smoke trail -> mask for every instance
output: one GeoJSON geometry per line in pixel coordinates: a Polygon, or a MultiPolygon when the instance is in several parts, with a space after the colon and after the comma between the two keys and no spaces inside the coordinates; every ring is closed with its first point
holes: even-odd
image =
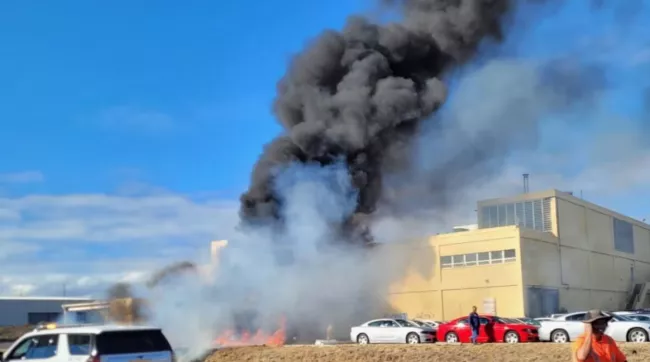
{"type": "Polygon", "coordinates": [[[150,278],[146,284],[149,289],[155,287],[166,280],[172,277],[175,277],[183,273],[196,273],[197,269],[195,264],[189,261],[182,261],[167,266],[153,274],[150,278]]]}
{"type": "Polygon", "coordinates": [[[326,31],[292,61],[285,77],[279,82],[274,111],[284,130],[283,134],[266,147],[252,174],[250,189],[241,197],[241,216],[245,222],[256,224],[282,219],[282,201],[273,190],[273,180],[283,167],[293,162],[328,165],[340,159],[346,163],[353,185],[358,191],[355,213],[343,225],[375,211],[382,192],[383,174],[401,166],[408,158],[408,149],[422,121],[430,117],[446,99],[447,91],[440,78],[448,71],[474,57],[481,42],[486,39],[500,40],[503,36],[502,19],[513,9],[513,2],[505,0],[471,0],[455,1],[433,0],[387,1],[387,3],[401,6],[405,19],[403,24],[378,25],[358,17],[350,18],[342,32],[326,31]]]}

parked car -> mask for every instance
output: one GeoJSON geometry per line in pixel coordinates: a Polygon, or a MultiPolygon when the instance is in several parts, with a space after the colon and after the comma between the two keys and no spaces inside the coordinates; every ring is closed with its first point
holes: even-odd
{"type": "MultiPolygon", "coordinates": [[[[478,339],[478,343],[491,342],[502,342],[509,343],[530,342],[538,340],[538,332],[536,326],[525,324],[508,322],[502,318],[495,316],[479,315],[481,324],[478,339]]],[[[438,341],[445,341],[448,343],[467,343],[471,342],[471,329],[468,321],[468,317],[462,317],[439,325],[437,332],[437,337],[438,341]]]]}
{"type": "MultiPolygon", "coordinates": [[[[539,330],[539,336],[541,341],[551,341],[557,343],[566,343],[574,340],[583,333],[584,329],[583,322],[586,312],[577,312],[567,314],[550,321],[542,321],[539,330]]],[[[650,322],[640,321],[636,321],[628,318],[627,316],[604,312],[604,314],[613,316],[605,332],[608,335],[617,342],[649,342],[650,322]]]]}
{"type": "Polygon", "coordinates": [[[16,362],[24,360],[47,360],[53,362],[97,362],[101,361],[112,362],[135,360],[163,362],[172,362],[175,358],[171,346],[159,328],[149,327],[98,325],[100,326],[58,326],[51,324],[36,328],[35,330],[24,335],[11,345],[3,354],[1,360],[5,362],[16,362]]]}
{"type": "Polygon", "coordinates": [[[435,333],[431,327],[422,327],[413,322],[403,319],[393,319],[387,318],[381,319],[373,320],[351,328],[350,335],[351,340],[359,344],[382,343],[401,343],[416,344],[426,342],[433,342],[435,337],[435,333]]]}
{"type": "Polygon", "coordinates": [[[650,315],[646,314],[638,314],[634,313],[636,314],[624,315],[624,316],[629,319],[637,321],[650,322],[650,315]]]}

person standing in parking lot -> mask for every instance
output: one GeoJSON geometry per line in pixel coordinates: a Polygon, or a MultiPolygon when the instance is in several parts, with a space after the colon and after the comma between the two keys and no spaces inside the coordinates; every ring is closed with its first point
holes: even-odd
{"type": "Polygon", "coordinates": [[[472,310],[472,311],[469,315],[469,323],[471,330],[472,334],[471,335],[471,340],[472,344],[477,344],[479,334],[480,324],[480,319],[478,314],[477,313],[477,307],[473,305],[472,310]]]}
{"type": "Polygon", "coordinates": [[[577,362],[627,362],[626,358],[613,339],[604,334],[611,317],[604,314],[599,310],[591,310],[585,315],[584,324],[584,333],[576,339],[572,347],[572,361],[577,362]]]}

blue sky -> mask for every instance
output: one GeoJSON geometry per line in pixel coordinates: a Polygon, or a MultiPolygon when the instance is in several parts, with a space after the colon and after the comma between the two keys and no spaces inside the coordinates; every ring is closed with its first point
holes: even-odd
{"type": "MultiPolygon", "coordinates": [[[[340,28],[350,13],[377,14],[370,1],[335,0],[315,3],[296,0],[234,2],[220,1],[113,1],[109,2],[67,1],[52,2],[12,0],[0,2],[0,125],[0,230],[0,262],[4,268],[0,280],[0,293],[55,294],[65,282],[71,293],[87,293],[117,279],[137,279],[142,273],[180,256],[189,257],[207,249],[207,241],[227,234],[236,221],[237,198],[247,185],[250,170],[265,143],[280,131],[270,111],[276,82],[284,73],[288,59],[324,28],[340,28]]],[[[614,83],[599,110],[602,118],[622,120],[589,124],[575,131],[575,137],[621,131],[634,134],[643,116],[640,93],[647,85],[650,57],[650,30],[634,19],[616,20],[613,10],[594,15],[583,2],[574,1],[562,11],[532,22],[500,49],[499,54],[525,59],[545,59],[566,55],[601,63],[614,83]]],[[[650,172],[640,173],[638,164],[650,165],[646,148],[642,144],[630,151],[632,169],[575,158],[570,165],[541,167],[533,171],[532,186],[542,188],[583,185],[593,199],[636,217],[650,216],[638,203],[639,195],[649,196],[650,172]],[[626,175],[623,182],[611,178],[612,172],[626,175]],[[616,192],[599,193],[616,183],[616,192]]],[[[492,196],[517,184],[522,164],[508,164],[501,176],[479,195],[492,196]]],[[[552,137],[537,154],[551,154],[552,137]]],[[[647,7],[636,19],[647,16],[647,7]]]]}

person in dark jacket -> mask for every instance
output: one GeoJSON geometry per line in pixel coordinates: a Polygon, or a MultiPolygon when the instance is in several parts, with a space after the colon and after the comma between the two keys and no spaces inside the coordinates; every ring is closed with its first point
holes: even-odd
{"type": "Polygon", "coordinates": [[[471,337],[471,341],[473,344],[477,344],[479,334],[480,324],[480,319],[478,314],[477,313],[477,307],[473,305],[472,310],[472,311],[469,315],[469,323],[472,333],[471,337]]]}

